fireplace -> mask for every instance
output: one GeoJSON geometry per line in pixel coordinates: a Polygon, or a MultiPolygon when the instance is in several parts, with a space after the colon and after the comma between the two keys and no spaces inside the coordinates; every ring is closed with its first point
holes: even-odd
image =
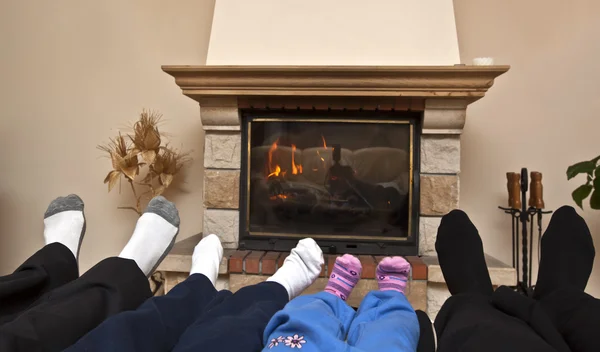
{"type": "Polygon", "coordinates": [[[173,76],[185,95],[199,102],[204,136],[204,161],[203,234],[214,233],[220,237],[224,247],[232,249],[252,249],[252,255],[261,256],[265,250],[289,251],[300,237],[311,236],[329,253],[435,255],[434,243],[442,215],[459,206],[460,138],[466,119],[467,106],[485,95],[495,78],[508,70],[508,66],[457,66],[164,66],[164,70],[173,76]]]}
{"type": "Polygon", "coordinates": [[[257,250],[288,250],[294,247],[298,239],[309,237],[318,239],[320,245],[330,253],[384,254],[417,255],[418,219],[415,209],[418,199],[418,185],[413,182],[419,175],[414,156],[418,154],[421,114],[413,112],[347,112],[282,110],[278,112],[246,110],[242,112],[242,158],[240,198],[246,201],[240,203],[240,247],[257,250]]]}

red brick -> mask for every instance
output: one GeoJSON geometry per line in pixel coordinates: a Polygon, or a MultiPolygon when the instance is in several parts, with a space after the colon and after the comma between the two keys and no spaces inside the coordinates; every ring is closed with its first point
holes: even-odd
{"type": "Polygon", "coordinates": [[[415,280],[427,280],[428,276],[428,269],[424,262],[422,261],[420,257],[416,256],[407,256],[406,259],[411,265],[412,269],[412,279],[415,280]]]}
{"type": "Polygon", "coordinates": [[[360,260],[362,267],[362,273],[361,278],[366,279],[371,279],[375,278],[376,268],[377,264],[374,259],[373,256],[369,255],[359,255],[358,258],[360,260]]]}
{"type": "Polygon", "coordinates": [[[262,259],[262,269],[261,274],[264,275],[270,275],[274,274],[277,269],[277,261],[281,253],[272,251],[271,252],[267,252],[262,259]]]}
{"type": "Polygon", "coordinates": [[[260,272],[260,261],[263,256],[264,256],[265,252],[263,251],[253,251],[248,255],[246,256],[245,261],[245,272],[248,274],[259,274],[260,272]]]}
{"type": "Polygon", "coordinates": [[[231,255],[229,259],[229,272],[232,273],[241,273],[243,272],[243,268],[244,258],[251,252],[243,250],[238,250],[231,255]]]}

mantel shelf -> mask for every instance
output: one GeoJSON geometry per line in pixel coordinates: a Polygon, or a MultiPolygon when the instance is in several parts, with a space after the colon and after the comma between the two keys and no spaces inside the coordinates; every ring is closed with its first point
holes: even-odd
{"type": "Polygon", "coordinates": [[[177,84],[182,90],[183,94],[199,102],[204,98],[219,97],[281,96],[296,97],[316,96],[325,97],[396,97],[419,98],[462,98],[470,103],[483,97],[496,78],[509,70],[510,66],[469,66],[465,65],[447,66],[187,66],[183,66],[163,66],[162,70],[174,77],[177,84]]]}

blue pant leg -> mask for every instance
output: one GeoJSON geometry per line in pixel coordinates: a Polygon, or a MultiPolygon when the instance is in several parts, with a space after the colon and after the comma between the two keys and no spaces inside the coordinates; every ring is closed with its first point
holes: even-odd
{"type": "Polygon", "coordinates": [[[356,317],[350,328],[348,336],[348,344],[364,351],[416,352],[419,338],[419,323],[415,312],[403,293],[395,291],[371,291],[363,300],[356,317]]]}
{"type": "Polygon", "coordinates": [[[136,310],[120,313],[106,320],[79,340],[76,344],[67,349],[68,352],[82,351],[115,352],[167,352],[171,350],[187,327],[197,319],[218,293],[210,281],[204,275],[195,274],[176,286],[165,296],[154,297],[147,300],[136,310]]]}
{"type": "Polygon", "coordinates": [[[281,350],[288,351],[292,344],[301,344],[302,351],[315,352],[326,351],[330,352],[351,351],[345,341],[348,329],[355,316],[355,311],[338,297],[326,292],[322,292],[312,295],[300,296],[291,301],[271,319],[265,330],[264,337],[265,347],[262,351],[274,351],[281,350]]]}

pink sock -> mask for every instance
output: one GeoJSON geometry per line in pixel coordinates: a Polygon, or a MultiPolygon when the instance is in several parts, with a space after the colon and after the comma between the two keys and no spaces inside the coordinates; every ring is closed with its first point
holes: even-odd
{"type": "Polygon", "coordinates": [[[392,290],[400,292],[404,294],[410,271],[410,264],[402,257],[387,257],[382,259],[376,270],[376,274],[380,291],[392,290]]]}
{"type": "Polygon", "coordinates": [[[335,264],[324,292],[327,292],[337,296],[343,300],[346,301],[352,290],[358,282],[360,278],[362,270],[362,266],[359,260],[355,257],[346,253],[345,255],[336,259],[335,264]]]}

